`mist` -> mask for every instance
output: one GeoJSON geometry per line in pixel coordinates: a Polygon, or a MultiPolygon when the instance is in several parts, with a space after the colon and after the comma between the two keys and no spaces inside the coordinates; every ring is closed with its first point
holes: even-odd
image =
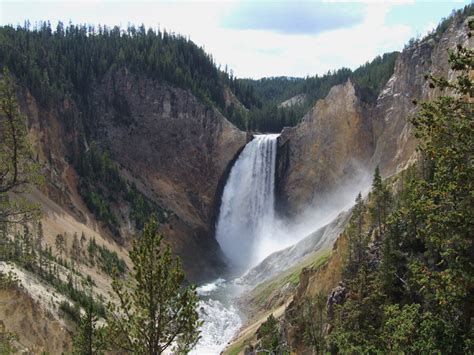
{"type": "Polygon", "coordinates": [[[348,211],[354,204],[357,196],[360,191],[364,197],[370,190],[372,181],[372,172],[360,166],[352,177],[343,183],[338,187],[320,196],[316,196],[312,204],[305,208],[303,213],[295,218],[291,219],[283,218],[277,216],[271,225],[267,225],[265,230],[257,237],[255,257],[250,264],[249,268],[254,267],[272,253],[286,248],[293,245],[317,230],[331,222],[339,216],[341,212],[348,211]]]}
{"type": "Polygon", "coordinates": [[[239,276],[257,265],[268,256],[273,253],[293,245],[312,233],[331,222],[343,211],[350,209],[353,205],[358,192],[366,193],[371,187],[372,173],[359,164],[353,163],[354,174],[338,187],[322,195],[315,196],[312,203],[304,209],[304,212],[295,218],[290,219],[279,217],[275,212],[275,171],[277,134],[270,135],[256,135],[252,141],[248,143],[235,163],[231,171],[223,193],[219,217],[216,227],[216,238],[227,259],[232,275],[239,276]]]}

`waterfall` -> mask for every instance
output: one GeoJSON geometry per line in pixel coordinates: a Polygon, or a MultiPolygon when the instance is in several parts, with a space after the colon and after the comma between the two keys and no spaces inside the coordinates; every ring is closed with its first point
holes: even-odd
{"type": "Polygon", "coordinates": [[[271,239],[274,219],[274,190],[277,141],[278,134],[269,134],[267,135],[256,135],[252,141],[247,144],[235,163],[231,171],[223,192],[219,217],[216,229],[216,238],[222,249],[232,265],[238,270],[243,271],[254,265],[258,260],[263,243],[267,239],[271,239]]]}

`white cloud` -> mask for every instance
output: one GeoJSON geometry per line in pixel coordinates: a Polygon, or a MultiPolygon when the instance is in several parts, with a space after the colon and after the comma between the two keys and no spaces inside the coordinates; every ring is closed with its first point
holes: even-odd
{"type": "Polygon", "coordinates": [[[192,37],[200,43],[206,43],[206,48],[214,55],[217,60],[228,64],[238,76],[256,77],[282,75],[299,76],[322,74],[329,70],[337,69],[343,66],[354,68],[377,55],[388,51],[399,50],[410,37],[412,32],[410,27],[401,25],[389,26],[385,25],[385,17],[389,9],[389,5],[382,4],[369,6],[364,20],[361,24],[348,29],[343,29],[327,32],[312,36],[303,34],[299,36],[279,34],[266,31],[256,31],[252,30],[242,31],[218,29],[212,35],[205,38],[201,34],[192,37]]]}

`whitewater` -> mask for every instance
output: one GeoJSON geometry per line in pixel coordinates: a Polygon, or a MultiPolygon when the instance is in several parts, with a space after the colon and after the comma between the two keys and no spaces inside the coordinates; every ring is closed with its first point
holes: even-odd
{"type": "Polygon", "coordinates": [[[256,135],[243,149],[231,170],[223,191],[218,220],[216,226],[216,238],[227,260],[230,272],[227,280],[220,278],[197,288],[200,299],[198,309],[200,316],[204,323],[201,329],[201,338],[192,353],[208,355],[220,354],[234,337],[244,323],[244,319],[235,302],[238,297],[267,277],[269,264],[277,270],[282,270],[290,265],[303,255],[331,242],[339,234],[338,223],[329,227],[327,233],[323,229],[314,237],[323,239],[313,240],[312,234],[332,221],[343,220],[341,213],[350,209],[358,191],[367,191],[370,187],[370,174],[362,171],[346,186],[342,186],[332,194],[330,200],[319,201],[320,208],[308,208],[305,214],[299,220],[283,221],[277,218],[275,212],[275,177],[278,134],[256,135]],[[291,251],[284,257],[276,252],[291,247],[291,251]],[[262,267],[258,267],[263,260],[268,262],[262,267]]]}
{"type": "MultiPolygon", "coordinates": [[[[232,168],[223,192],[219,216],[216,228],[216,238],[226,258],[234,276],[239,276],[263,259],[265,240],[271,239],[275,216],[274,205],[275,166],[278,134],[255,135],[253,140],[246,145],[232,168]]],[[[234,303],[235,298],[241,294],[245,287],[239,284],[238,278],[228,281],[221,278],[210,283],[197,287],[197,291],[201,299],[198,308],[200,316],[204,322],[201,331],[201,338],[192,354],[219,354],[238,331],[242,325],[243,319],[234,303]]]]}

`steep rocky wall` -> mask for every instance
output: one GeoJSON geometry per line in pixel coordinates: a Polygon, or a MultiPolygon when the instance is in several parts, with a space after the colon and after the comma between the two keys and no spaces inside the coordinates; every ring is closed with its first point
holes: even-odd
{"type": "Polygon", "coordinates": [[[246,135],[225,119],[217,110],[203,105],[188,91],[171,87],[134,75],[124,69],[106,77],[96,93],[99,122],[99,138],[110,150],[113,158],[136,179],[143,183],[148,195],[158,199],[161,203],[192,226],[209,230],[213,223],[215,214],[214,207],[219,181],[230,162],[246,142],[246,135]],[[110,103],[114,100],[114,95],[118,95],[126,101],[131,113],[127,124],[116,120],[116,113],[110,103]]]}
{"type": "Polygon", "coordinates": [[[44,353],[58,354],[63,353],[70,353],[72,346],[71,335],[64,325],[63,322],[57,319],[49,312],[32,299],[27,293],[20,289],[0,289],[0,331],[5,329],[17,335],[19,340],[13,343],[19,354],[20,353],[39,354],[44,353]]]}
{"type": "Polygon", "coordinates": [[[200,275],[218,275],[223,265],[219,262],[220,250],[213,236],[215,221],[222,183],[225,179],[231,163],[247,142],[247,135],[235,127],[216,110],[202,104],[188,91],[167,86],[145,78],[133,75],[126,68],[109,74],[95,91],[95,105],[98,111],[98,139],[111,152],[112,158],[122,166],[147,196],[173,212],[173,217],[169,226],[163,227],[174,250],[181,257],[191,279],[200,275]],[[129,108],[130,115],[125,122],[117,119],[117,112],[111,104],[116,96],[124,100],[129,108]]]}
{"type": "Polygon", "coordinates": [[[437,96],[441,92],[429,88],[428,84],[424,77],[429,73],[439,76],[445,77],[453,75],[448,62],[448,50],[454,50],[457,44],[472,48],[474,44],[473,38],[468,38],[466,29],[467,20],[457,15],[445,32],[439,37],[433,35],[406,48],[400,55],[395,65],[394,73],[379,96],[373,114],[373,122],[376,145],[375,151],[371,161],[371,167],[379,165],[383,175],[388,176],[399,171],[415,158],[416,141],[411,134],[411,125],[407,120],[417,112],[419,105],[415,105],[412,101],[421,102],[437,96]]]}
{"type": "Polygon", "coordinates": [[[368,112],[357,96],[354,84],[349,80],[345,84],[334,86],[330,91],[325,99],[319,100],[298,126],[284,129],[279,139],[279,150],[277,160],[277,183],[276,190],[279,204],[283,209],[291,211],[294,215],[302,212],[309,204],[317,204],[323,196],[350,179],[359,175],[360,168],[367,164],[373,152],[373,134],[368,112]]]}
{"type": "Polygon", "coordinates": [[[416,158],[416,142],[411,133],[411,126],[407,119],[416,113],[420,106],[415,104],[436,96],[439,92],[429,88],[424,75],[430,72],[441,76],[452,75],[448,61],[448,49],[454,49],[458,43],[472,48],[474,43],[472,38],[468,38],[466,28],[468,20],[457,14],[445,32],[439,35],[434,34],[405,48],[396,61],[394,73],[387,83],[373,106],[366,106],[361,103],[351,82],[333,87],[325,99],[318,101],[297,127],[284,129],[279,140],[279,153],[277,159],[277,194],[280,210],[291,211],[291,214],[298,214],[310,204],[320,208],[325,195],[331,194],[336,187],[355,180],[359,171],[371,172],[379,164],[383,176],[389,176],[399,171],[416,158]]]}
{"type": "MultiPolygon", "coordinates": [[[[66,99],[47,109],[39,106],[26,88],[19,87],[18,96],[22,112],[27,116],[33,149],[39,161],[43,163],[46,182],[42,192],[82,223],[89,225],[109,239],[111,234],[106,225],[88,210],[78,192],[78,177],[71,163],[71,159],[78,151],[87,149],[92,141],[111,153],[112,159],[118,163],[122,174],[150,199],[170,211],[169,220],[160,227],[165,235],[165,240],[182,259],[188,278],[193,281],[215,277],[223,268],[218,245],[213,236],[215,218],[217,214],[221,190],[232,161],[247,142],[247,135],[236,128],[216,110],[201,103],[190,92],[130,74],[127,69],[110,72],[103,81],[94,85],[93,100],[94,122],[86,121],[85,116],[73,99],[66,99]],[[125,116],[117,111],[117,96],[121,105],[128,108],[129,114],[125,116]]],[[[125,220],[120,227],[124,246],[128,245],[136,232],[132,224],[125,220]]]]}

